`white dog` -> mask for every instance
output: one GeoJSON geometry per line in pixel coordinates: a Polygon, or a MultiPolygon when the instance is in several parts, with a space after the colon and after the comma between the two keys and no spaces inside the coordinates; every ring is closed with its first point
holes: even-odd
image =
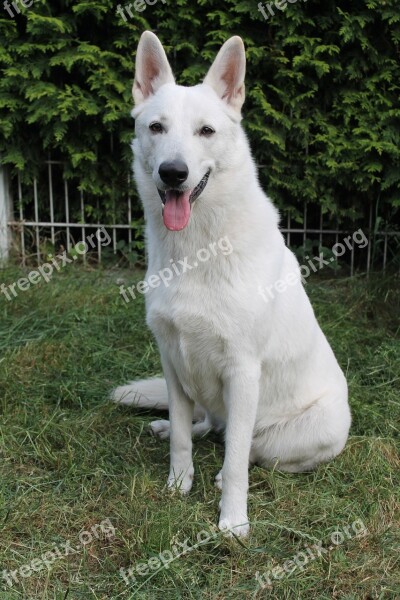
{"type": "Polygon", "coordinates": [[[351,421],[346,380],[321,329],[301,283],[298,261],[286,246],[278,227],[278,213],[261,189],[247,140],[241,126],[241,108],[245,98],[245,50],[241,39],[234,36],[223,45],[203,83],[193,87],[177,86],[163,48],[156,35],[145,31],[138,45],[133,93],[135,104],[136,133],[134,171],[145,214],[148,251],[147,323],[157,339],[165,378],[135,381],[112,392],[115,402],[169,410],[170,421],[153,421],[151,429],[162,437],[170,436],[170,471],[167,485],[188,493],[193,482],[192,433],[203,433],[213,427],[225,429],[225,456],[223,466],[215,481],[222,490],[219,527],[243,536],[249,532],[247,504],[249,462],[292,472],[307,471],[339,454],[345,446],[351,421]],[[154,275],[186,258],[191,267],[162,286],[154,275]],[[195,263],[199,250],[214,246],[221,239],[228,240],[233,252],[215,253],[212,260],[195,263]],[[268,303],[258,291],[272,288],[279,279],[290,283],[279,293],[271,294],[268,303]]]}

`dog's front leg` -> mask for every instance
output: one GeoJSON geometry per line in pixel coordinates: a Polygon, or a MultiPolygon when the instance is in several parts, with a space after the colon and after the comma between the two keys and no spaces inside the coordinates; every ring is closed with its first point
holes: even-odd
{"type": "Polygon", "coordinates": [[[222,472],[222,490],[221,509],[219,525],[220,529],[228,529],[241,536],[246,536],[249,531],[247,512],[248,476],[250,450],[258,403],[259,389],[260,369],[254,366],[244,369],[242,365],[236,371],[231,373],[224,381],[224,401],[227,412],[227,422],[225,440],[225,457],[222,472]]]}
{"type": "Polygon", "coordinates": [[[173,488],[177,488],[181,493],[186,494],[190,491],[193,481],[194,469],[192,459],[192,425],[194,410],[194,403],[188,397],[183,390],[181,385],[172,366],[167,364],[163,360],[163,368],[167,383],[170,421],[170,471],[168,479],[168,487],[173,488]]]}

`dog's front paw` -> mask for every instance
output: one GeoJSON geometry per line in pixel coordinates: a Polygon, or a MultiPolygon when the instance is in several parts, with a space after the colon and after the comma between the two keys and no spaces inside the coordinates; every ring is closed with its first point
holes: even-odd
{"type": "Polygon", "coordinates": [[[220,518],[218,526],[220,530],[226,532],[229,536],[236,535],[243,538],[249,536],[250,528],[247,517],[237,518],[234,517],[230,518],[220,518]]]}
{"type": "Polygon", "coordinates": [[[191,489],[193,483],[194,471],[193,465],[192,465],[184,471],[171,470],[168,479],[167,484],[170,489],[179,491],[180,493],[184,495],[189,493],[191,489]]]}
{"type": "Polygon", "coordinates": [[[240,537],[245,537],[249,534],[250,528],[247,515],[247,508],[246,504],[238,503],[227,503],[227,499],[222,498],[220,505],[221,512],[219,522],[219,528],[221,531],[225,531],[230,535],[234,534],[240,537]]]}

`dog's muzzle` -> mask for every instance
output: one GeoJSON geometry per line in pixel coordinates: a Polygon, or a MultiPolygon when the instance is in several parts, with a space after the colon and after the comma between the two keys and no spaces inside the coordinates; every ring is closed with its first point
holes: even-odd
{"type": "MultiPolygon", "coordinates": [[[[212,170],[208,170],[207,172],[200,181],[198,185],[193,189],[189,197],[189,200],[191,204],[198,198],[205,188],[207,184],[211,171],[212,170]]],[[[173,191],[177,193],[184,193],[177,190],[171,190],[163,191],[157,188],[160,197],[164,206],[167,198],[167,191],[173,191]]]]}
{"type": "Polygon", "coordinates": [[[191,211],[191,207],[195,200],[201,195],[207,184],[211,170],[208,170],[196,187],[192,190],[186,190],[182,191],[177,189],[171,189],[164,191],[157,189],[162,202],[162,213],[165,226],[172,231],[179,231],[185,228],[189,221],[191,211]]]}

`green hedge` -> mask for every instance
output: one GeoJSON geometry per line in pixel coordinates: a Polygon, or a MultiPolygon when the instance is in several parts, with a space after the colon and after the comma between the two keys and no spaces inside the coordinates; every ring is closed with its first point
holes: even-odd
{"type": "Polygon", "coordinates": [[[0,51],[0,153],[4,162],[21,171],[28,180],[48,152],[67,161],[67,174],[80,178],[83,188],[104,198],[116,196],[124,187],[131,157],[130,142],[133,132],[131,89],[135,51],[139,36],[144,29],[151,29],[157,33],[165,46],[179,82],[192,85],[202,78],[220,45],[232,34],[241,34],[247,47],[248,69],[244,125],[251,139],[265,189],[281,207],[291,207],[294,217],[305,200],[322,206],[324,211],[341,219],[361,217],[371,204],[393,224],[400,202],[400,9],[397,0],[298,0],[266,21],[257,7],[258,1],[240,0],[160,0],[125,20],[116,12],[118,3],[107,0],[34,0],[32,6],[12,19],[0,4],[0,35],[3,42],[0,51]]]}

